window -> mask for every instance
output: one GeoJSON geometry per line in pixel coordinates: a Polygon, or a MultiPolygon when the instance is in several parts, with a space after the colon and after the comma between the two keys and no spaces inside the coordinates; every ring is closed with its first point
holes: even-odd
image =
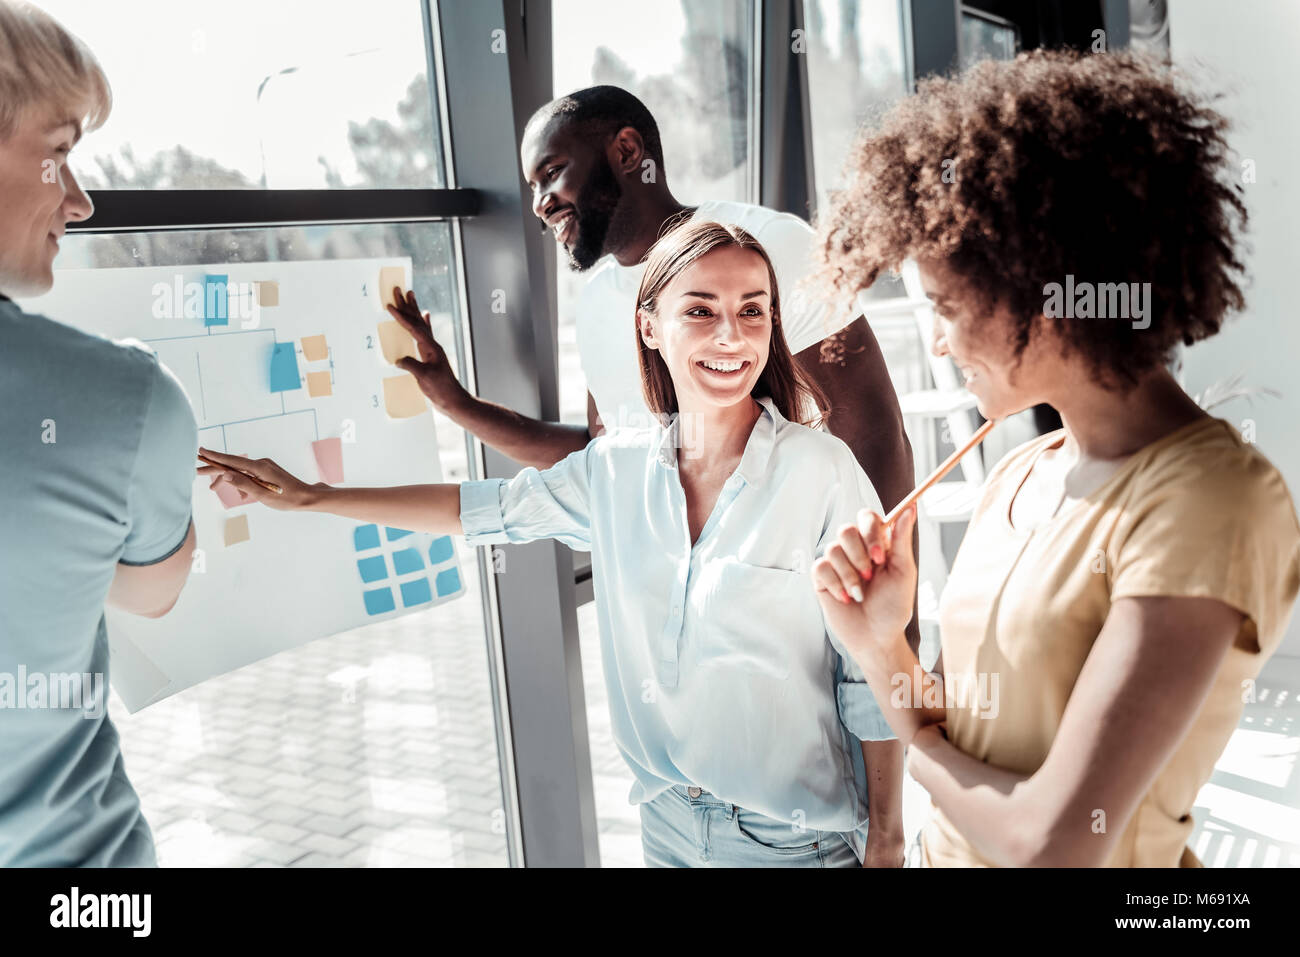
{"type": "Polygon", "coordinates": [[[843,161],[862,124],[871,124],[907,93],[902,25],[898,0],[866,0],[860,3],[843,3],[836,0],[805,0],[804,11],[808,43],[807,66],[812,127],[813,157],[819,207],[824,207],[830,192],[840,184],[843,161]]]}
{"type": "Polygon", "coordinates": [[[87,188],[289,189],[443,187],[440,122],[431,105],[419,4],[404,0],[368,0],[364,15],[328,13],[310,0],[228,0],[219,5],[174,3],[169,0],[134,0],[128,22],[120,6],[88,0],[46,0],[41,5],[92,47],[109,77],[116,101],[108,124],[79,148],[77,170],[87,188]]]}
{"type": "MultiPolygon", "coordinates": [[[[754,127],[750,102],[754,92],[753,15],[751,4],[736,0],[657,0],[620,7],[618,31],[608,29],[609,7],[603,0],[561,0],[553,5],[553,88],[556,96],[594,85],[612,84],[630,91],[644,102],[659,126],[664,153],[664,172],[674,196],[686,205],[709,199],[756,202],[757,188],[753,160],[754,127]]],[[[579,367],[572,309],[585,277],[572,271],[561,261],[558,270],[560,401],[563,421],[586,423],[586,386],[579,367]]]]}
{"type": "Polygon", "coordinates": [[[984,59],[1009,60],[1014,58],[1019,46],[1019,32],[1017,27],[1011,22],[984,12],[962,6],[960,22],[960,63],[963,70],[984,59]]]}

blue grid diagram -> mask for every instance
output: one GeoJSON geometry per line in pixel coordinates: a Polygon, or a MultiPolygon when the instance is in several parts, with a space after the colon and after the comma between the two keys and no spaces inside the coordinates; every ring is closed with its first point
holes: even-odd
{"type": "Polygon", "coordinates": [[[451,536],[434,537],[423,533],[372,524],[356,526],[352,532],[357,569],[363,588],[362,597],[367,614],[373,616],[389,613],[400,607],[410,609],[453,596],[461,591],[462,586],[451,536]]]}

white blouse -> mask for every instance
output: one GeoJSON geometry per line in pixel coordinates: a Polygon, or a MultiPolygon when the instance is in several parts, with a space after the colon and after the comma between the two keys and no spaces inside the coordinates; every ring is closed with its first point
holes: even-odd
{"type": "Polygon", "coordinates": [[[644,803],[674,785],[699,786],[731,804],[803,827],[844,832],[862,828],[867,818],[865,775],[859,741],[894,738],[863,676],[827,628],[808,573],[812,563],[863,507],[881,511],[880,499],[848,446],[833,435],[789,421],[766,398],[737,469],[725,484],[696,544],[689,540],[686,501],[676,466],[682,420],[674,415],[670,425],[608,432],[545,471],[527,467],[510,480],[496,479],[461,484],[461,516],[467,544],[521,543],[548,537],[592,553],[593,581],[613,734],[636,779],[629,801],[644,803]]]}

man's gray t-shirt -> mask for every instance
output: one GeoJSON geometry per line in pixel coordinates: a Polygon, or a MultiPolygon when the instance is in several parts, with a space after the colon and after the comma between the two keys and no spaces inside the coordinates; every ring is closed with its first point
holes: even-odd
{"type": "Polygon", "coordinates": [[[99,338],[42,317],[24,314],[14,303],[0,297],[0,866],[150,866],[156,863],[152,836],[126,774],[116,731],[107,716],[108,648],[103,606],[119,562],[141,565],[162,561],[181,548],[189,531],[197,446],[195,418],[181,383],[145,347],[99,338]]]}

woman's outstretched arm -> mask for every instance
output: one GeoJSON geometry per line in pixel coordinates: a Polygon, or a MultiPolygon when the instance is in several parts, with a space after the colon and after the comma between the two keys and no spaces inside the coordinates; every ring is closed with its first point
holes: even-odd
{"type": "Polygon", "coordinates": [[[212,484],[227,482],[250,499],[280,510],[317,511],[408,530],[438,534],[462,534],[459,484],[433,484],[370,488],[337,488],[322,483],[306,484],[268,459],[252,459],[201,449],[200,454],[222,466],[204,466],[197,469],[198,473],[214,477],[212,484]],[[277,494],[254,479],[281,487],[277,494]]]}
{"type": "Polygon", "coordinates": [[[439,534],[463,534],[460,512],[460,485],[446,483],[372,488],[337,488],[326,486],[313,490],[303,510],[329,513],[352,519],[420,532],[439,534]]]}

